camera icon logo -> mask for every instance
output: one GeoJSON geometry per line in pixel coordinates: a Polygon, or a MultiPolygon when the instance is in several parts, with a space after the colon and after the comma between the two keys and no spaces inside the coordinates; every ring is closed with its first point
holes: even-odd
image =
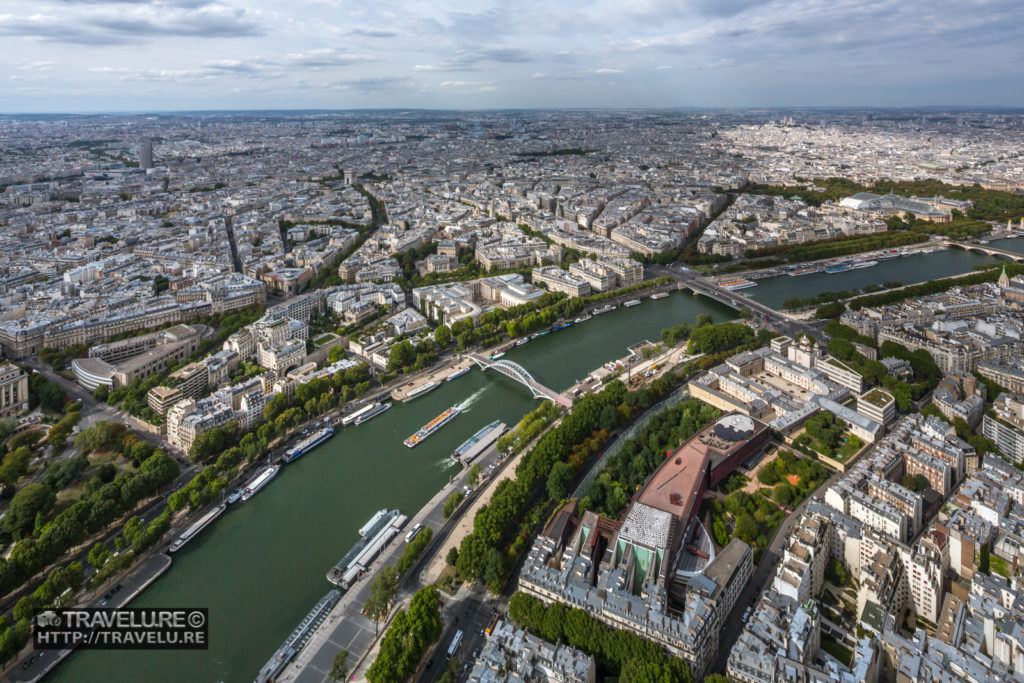
{"type": "Polygon", "coordinates": [[[57,627],[61,625],[61,618],[57,613],[51,610],[48,610],[41,613],[36,616],[36,623],[37,627],[57,627]]]}

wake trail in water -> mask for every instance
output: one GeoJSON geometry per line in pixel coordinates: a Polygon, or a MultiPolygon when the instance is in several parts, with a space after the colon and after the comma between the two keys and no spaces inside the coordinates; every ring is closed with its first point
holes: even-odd
{"type": "Polygon", "coordinates": [[[481,396],[486,390],[486,386],[476,391],[463,401],[457,405],[461,413],[462,412],[466,412],[479,401],[481,396]]]}

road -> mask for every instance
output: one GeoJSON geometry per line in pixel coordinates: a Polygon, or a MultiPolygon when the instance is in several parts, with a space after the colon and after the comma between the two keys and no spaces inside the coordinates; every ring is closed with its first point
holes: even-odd
{"type": "MultiPolygon", "coordinates": [[[[161,554],[153,554],[132,570],[105,594],[82,606],[89,607],[98,607],[103,606],[111,608],[124,607],[136,597],[170,566],[171,561],[168,556],[161,554]]],[[[13,663],[4,680],[15,682],[28,682],[37,681],[48,673],[73,650],[33,650],[13,663]]]]}
{"type": "MultiPolygon", "coordinates": [[[[337,652],[346,648],[350,653],[351,666],[372,646],[375,637],[374,623],[361,611],[369,596],[372,575],[385,564],[394,565],[404,550],[405,544],[400,534],[383,552],[363,578],[343,596],[341,601],[296,660],[278,680],[304,683],[318,683],[325,681],[337,652]]],[[[463,489],[468,468],[464,469],[407,522],[406,529],[417,523],[429,526],[435,531],[432,540],[403,580],[396,604],[400,604],[422,586],[419,575],[425,566],[425,562],[437,552],[455,525],[444,526],[448,522],[443,515],[443,504],[450,494],[463,489]]],[[[482,465],[484,473],[489,477],[497,476],[500,470],[497,451],[492,447],[473,462],[482,465]]],[[[464,510],[485,486],[481,482],[462,505],[464,510]]],[[[347,548],[338,548],[339,559],[345,552],[347,548]]],[[[331,567],[324,567],[325,575],[331,567]]]]}
{"type": "Polygon", "coordinates": [[[458,648],[453,656],[458,662],[460,678],[464,679],[470,670],[485,642],[485,630],[497,608],[496,599],[488,600],[484,589],[474,582],[471,588],[460,591],[456,598],[448,603],[442,613],[445,628],[426,664],[417,679],[417,683],[433,683],[443,676],[448,667],[447,651],[457,631],[462,629],[463,637],[458,648]]]}

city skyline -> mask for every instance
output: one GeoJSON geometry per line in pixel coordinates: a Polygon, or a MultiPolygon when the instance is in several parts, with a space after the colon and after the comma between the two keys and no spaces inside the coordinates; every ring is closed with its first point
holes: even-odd
{"type": "Polygon", "coordinates": [[[658,0],[589,6],[457,3],[441,8],[417,2],[392,2],[347,9],[316,0],[301,0],[284,8],[266,0],[243,4],[233,0],[42,0],[25,9],[6,2],[0,9],[0,32],[9,46],[0,64],[0,89],[6,113],[51,112],[403,108],[438,109],[564,108],[1024,106],[1024,76],[1014,38],[1024,23],[1013,1],[978,2],[970,13],[951,1],[859,4],[796,0],[665,3],[658,0]]]}

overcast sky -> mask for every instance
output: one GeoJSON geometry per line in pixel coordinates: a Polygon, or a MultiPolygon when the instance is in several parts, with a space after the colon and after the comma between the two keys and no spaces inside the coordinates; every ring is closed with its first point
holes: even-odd
{"type": "Polygon", "coordinates": [[[909,105],[1024,105],[1024,7],[1019,0],[361,0],[0,0],[0,112],[407,107],[436,108],[909,105]]]}

